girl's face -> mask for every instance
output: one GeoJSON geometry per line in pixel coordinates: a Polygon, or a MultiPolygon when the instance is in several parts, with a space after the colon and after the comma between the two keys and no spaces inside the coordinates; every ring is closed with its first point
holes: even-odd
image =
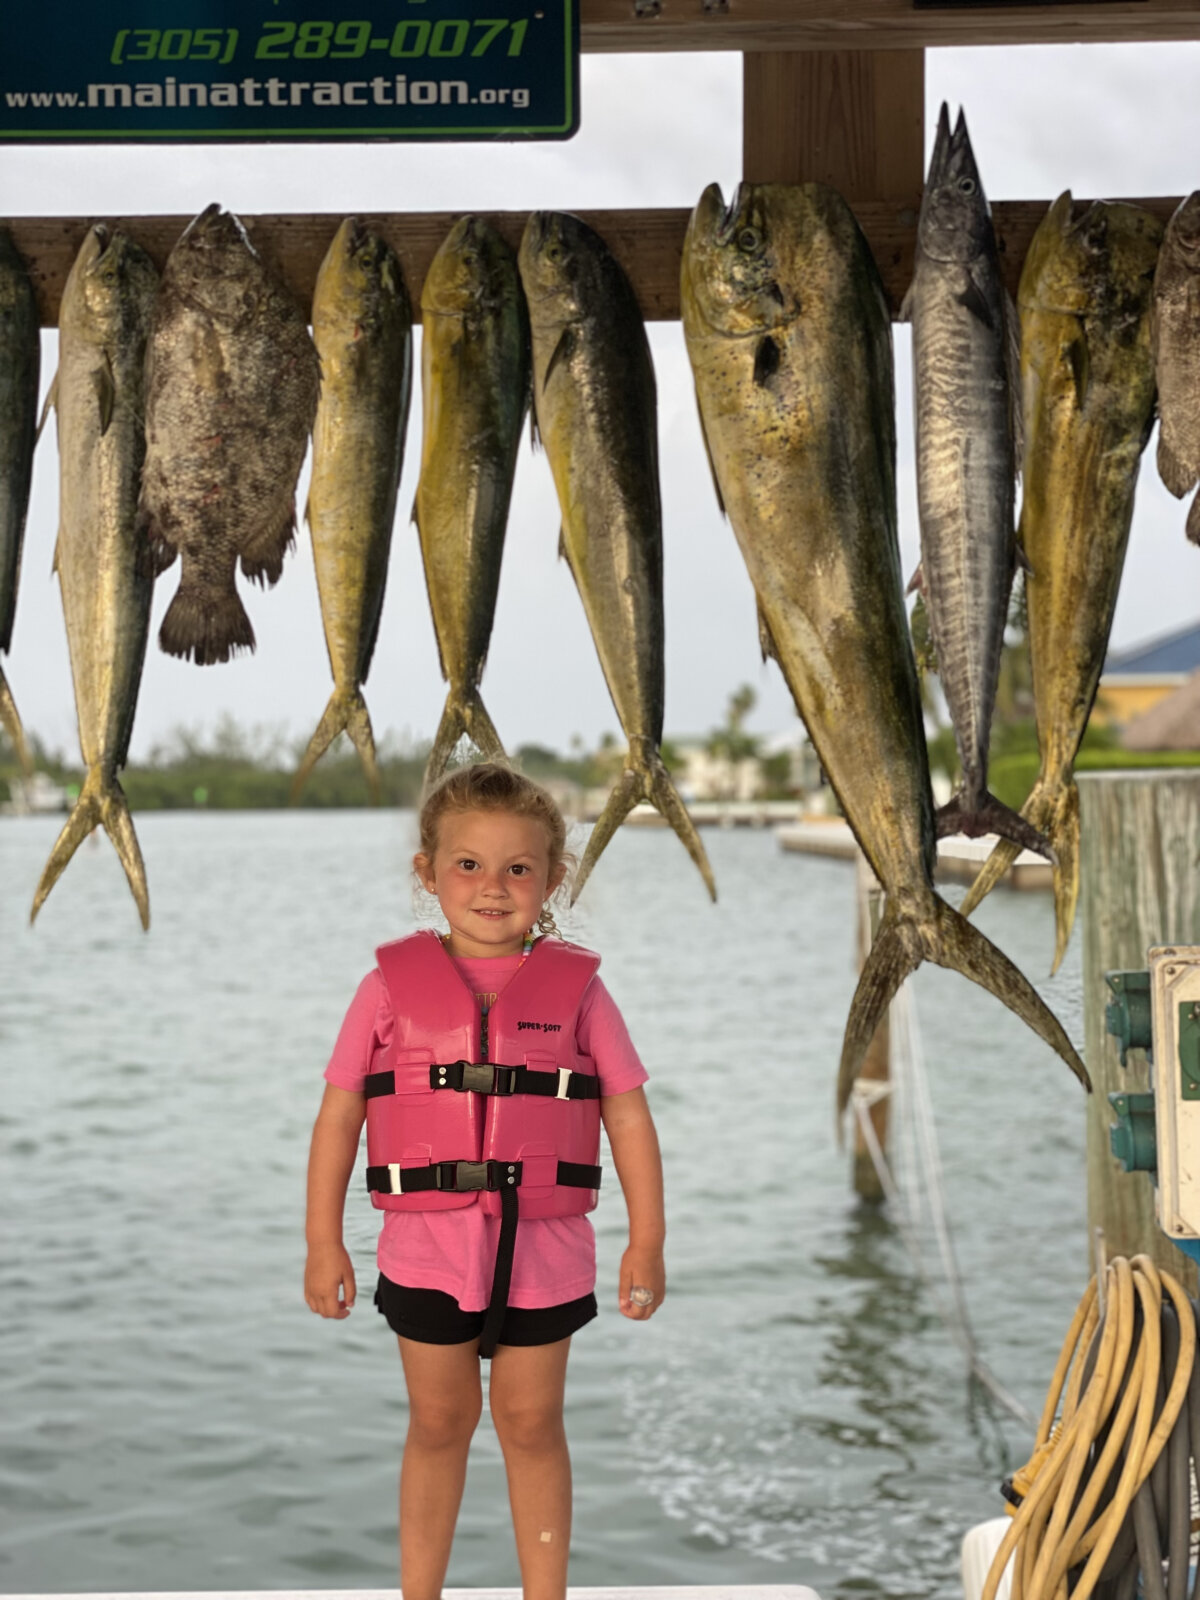
{"type": "Polygon", "coordinates": [[[535,925],[546,898],[560,885],[566,869],[562,862],[551,871],[549,837],[539,820],[502,811],[447,812],[440,821],[436,848],[431,858],[420,852],[414,859],[414,869],[426,890],[435,895],[450,928],[449,953],[463,958],[504,956],[520,953],[526,933],[535,925]]]}

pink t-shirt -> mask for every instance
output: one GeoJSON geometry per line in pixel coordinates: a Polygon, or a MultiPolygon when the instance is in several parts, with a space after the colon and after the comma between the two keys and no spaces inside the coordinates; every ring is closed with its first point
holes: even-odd
{"type": "MultiPolygon", "coordinates": [[[[434,1289],[450,1294],[465,1312],[487,1308],[501,1219],[472,1206],[448,1211],[384,1211],[378,1250],[378,1269],[392,1281],[410,1287],[434,1289]]],[[[593,1291],[596,1275],[594,1230],[587,1215],[522,1220],[518,1232],[508,1303],[519,1308],[543,1307],[572,1301],[593,1291]]],[[[393,1013],[386,985],[377,969],[363,979],[347,1012],[324,1075],[329,1084],[354,1092],[363,1092],[365,1076],[375,1069],[374,1057],[392,1041],[393,1013]]],[[[597,976],[585,991],[575,1032],[580,1052],[594,1060],[603,1097],[636,1089],[648,1078],[613,999],[597,976]]],[[[490,1004],[520,967],[520,956],[454,960],[469,989],[490,1004]]]]}

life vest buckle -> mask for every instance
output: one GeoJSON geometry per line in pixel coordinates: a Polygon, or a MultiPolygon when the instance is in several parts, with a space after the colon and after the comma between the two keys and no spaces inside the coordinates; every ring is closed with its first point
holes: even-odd
{"type": "Polygon", "coordinates": [[[454,1086],[463,1091],[468,1091],[489,1095],[499,1092],[498,1070],[493,1063],[472,1063],[464,1061],[458,1064],[461,1068],[461,1081],[454,1086]]]}
{"type": "Polygon", "coordinates": [[[436,1187],[440,1190],[453,1192],[496,1191],[508,1185],[520,1185],[522,1162],[505,1162],[493,1159],[482,1161],[445,1161],[434,1164],[436,1172],[436,1187]]]}

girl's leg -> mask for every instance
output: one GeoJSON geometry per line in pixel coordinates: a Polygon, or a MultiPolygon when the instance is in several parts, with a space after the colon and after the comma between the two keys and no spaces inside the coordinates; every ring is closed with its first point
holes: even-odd
{"type": "Polygon", "coordinates": [[[410,1416],[400,1475],[400,1559],[402,1600],[440,1600],[464,1484],[470,1442],[481,1413],[482,1401],[477,1340],[454,1345],[427,1344],[400,1337],[399,1344],[409,1398],[410,1416]]]}
{"type": "Polygon", "coordinates": [[[571,1470],[562,1416],[566,1368],[570,1338],[552,1344],[530,1347],[498,1345],[493,1358],[489,1394],[491,1412],[505,1458],[512,1515],[523,1588],[523,1600],[565,1600],[571,1521],[571,1470]]]}

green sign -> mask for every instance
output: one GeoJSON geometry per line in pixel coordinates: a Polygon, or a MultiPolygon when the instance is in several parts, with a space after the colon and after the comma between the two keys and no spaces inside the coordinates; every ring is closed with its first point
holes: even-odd
{"type": "Polygon", "coordinates": [[[568,138],[578,129],[579,0],[58,0],[47,13],[13,0],[0,0],[0,141],[63,141],[302,140],[568,138]]]}

